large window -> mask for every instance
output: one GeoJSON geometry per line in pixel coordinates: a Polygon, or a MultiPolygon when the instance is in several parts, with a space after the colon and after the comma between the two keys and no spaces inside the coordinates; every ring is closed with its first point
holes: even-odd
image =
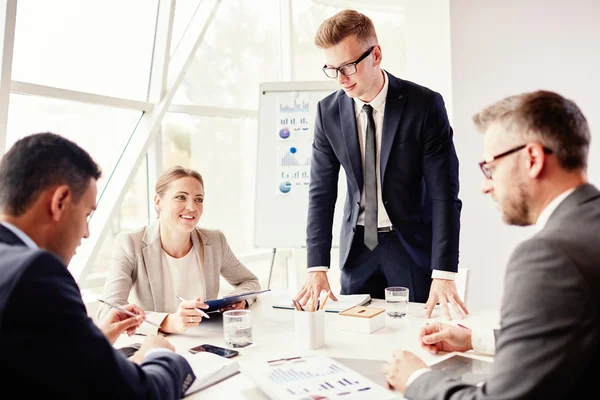
{"type": "Polygon", "coordinates": [[[142,114],[133,110],[124,110],[112,107],[92,105],[83,103],[32,96],[12,94],[10,98],[10,102],[6,144],[8,149],[17,139],[33,133],[52,132],[64,136],[74,141],[89,152],[102,169],[103,174],[98,183],[98,194],[100,195],[104,186],[142,114]]]}
{"type": "Polygon", "coordinates": [[[18,1],[12,74],[14,80],[80,91],[145,101],[147,96],[158,4],[158,0],[107,0],[99,1],[65,0],[46,1],[18,1]]]}
{"type": "Polygon", "coordinates": [[[235,108],[258,109],[258,85],[264,81],[280,81],[279,2],[274,0],[239,0],[237,1],[223,1],[210,27],[181,86],[174,99],[174,103],[189,104],[235,108]]]}

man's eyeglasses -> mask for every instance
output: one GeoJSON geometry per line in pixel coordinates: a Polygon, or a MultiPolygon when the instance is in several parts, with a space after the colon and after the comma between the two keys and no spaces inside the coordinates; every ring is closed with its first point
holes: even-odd
{"type": "Polygon", "coordinates": [[[330,67],[324,66],[322,69],[327,77],[332,78],[338,78],[338,71],[345,76],[349,76],[355,74],[357,71],[357,64],[369,56],[375,47],[376,46],[372,46],[355,61],[343,65],[339,67],[330,67]]]}
{"type": "MultiPolygon", "coordinates": [[[[478,162],[483,173],[487,179],[492,180],[492,171],[488,165],[497,160],[507,156],[523,149],[528,145],[524,144],[511,149],[507,151],[492,157],[491,160],[478,162]]],[[[552,154],[553,151],[549,148],[543,147],[544,153],[548,154],[552,154]]]]}

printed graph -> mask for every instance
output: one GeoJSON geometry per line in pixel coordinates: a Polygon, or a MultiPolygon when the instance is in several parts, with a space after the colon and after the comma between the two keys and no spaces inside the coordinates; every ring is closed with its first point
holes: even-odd
{"type": "Polygon", "coordinates": [[[392,393],[364,377],[327,357],[317,356],[302,358],[298,360],[290,361],[277,365],[272,365],[252,371],[251,377],[256,380],[261,387],[275,398],[300,400],[311,399],[350,399],[354,400],[375,399],[389,399],[393,397],[392,393]]]}
{"type": "Polygon", "coordinates": [[[308,193],[309,180],[310,176],[310,165],[311,159],[310,146],[306,145],[300,146],[292,146],[280,145],[278,149],[277,157],[277,193],[280,195],[286,195],[304,193],[308,193]]]}

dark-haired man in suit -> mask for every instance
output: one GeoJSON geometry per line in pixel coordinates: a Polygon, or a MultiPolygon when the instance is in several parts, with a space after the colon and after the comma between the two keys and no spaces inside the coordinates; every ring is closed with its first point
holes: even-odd
{"type": "MultiPolygon", "coordinates": [[[[173,348],[162,336],[147,337],[139,351],[129,360],[113,347],[105,335],[88,316],[78,286],[66,268],[82,239],[88,236],[88,218],[96,206],[96,183],[102,172],[86,151],[69,140],[51,133],[41,133],[28,136],[16,142],[0,161],[0,371],[5,392],[24,393],[29,397],[72,399],[177,399],[182,397],[195,378],[190,365],[183,357],[172,352],[173,348]]],[[[140,315],[129,324],[121,324],[119,313],[113,313],[113,320],[103,322],[112,336],[121,329],[133,329],[144,320],[140,315]]]]}

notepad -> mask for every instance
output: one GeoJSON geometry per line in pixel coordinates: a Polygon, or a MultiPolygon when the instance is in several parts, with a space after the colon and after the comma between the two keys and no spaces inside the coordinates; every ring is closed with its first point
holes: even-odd
{"type": "Polygon", "coordinates": [[[213,353],[205,352],[198,352],[200,353],[186,355],[184,356],[189,362],[196,377],[196,379],[188,389],[185,394],[186,395],[202,390],[234,375],[239,372],[239,364],[234,360],[223,357],[213,353]]]}
{"type": "MultiPolygon", "coordinates": [[[[369,294],[356,294],[352,295],[336,295],[338,301],[334,301],[330,298],[326,303],[324,308],[326,312],[337,313],[350,308],[358,305],[363,306],[368,304],[371,302],[371,298],[369,294]]],[[[289,302],[283,302],[273,305],[273,308],[286,309],[294,310],[291,297],[289,302]]],[[[305,307],[305,309],[309,309],[311,307],[305,307]]]]}

